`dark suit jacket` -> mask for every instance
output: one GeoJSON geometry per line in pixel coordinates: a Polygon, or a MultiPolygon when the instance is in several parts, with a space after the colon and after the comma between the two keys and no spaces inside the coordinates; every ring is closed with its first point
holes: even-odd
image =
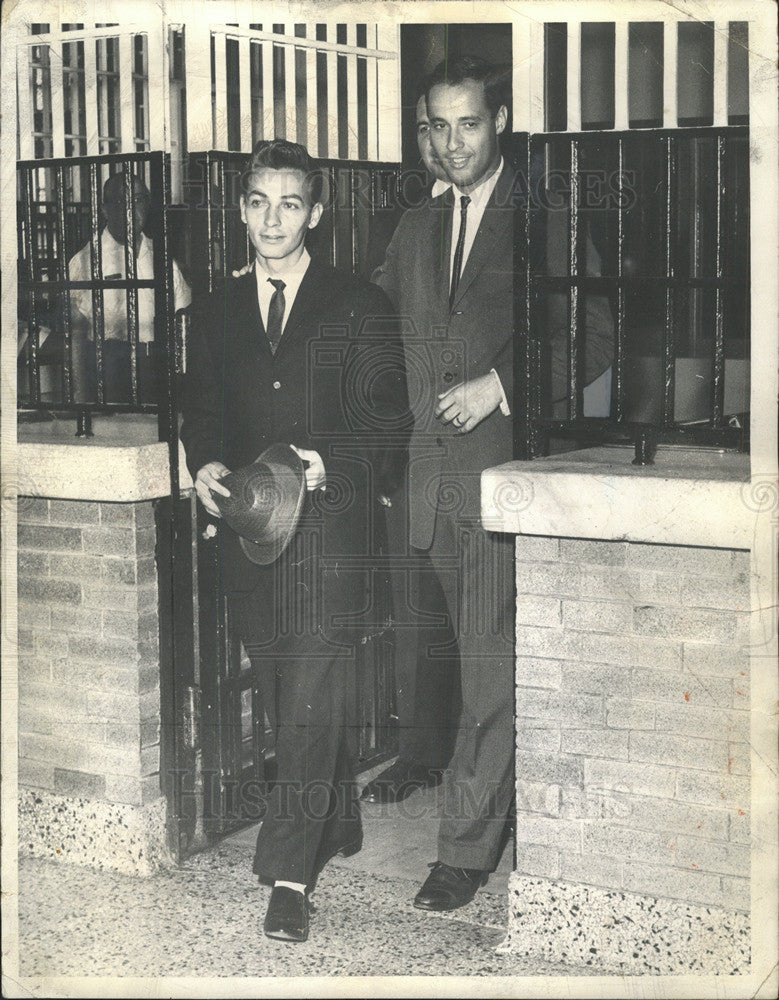
{"type": "Polygon", "coordinates": [[[388,249],[385,262],[372,277],[389,295],[401,316],[410,397],[415,421],[409,456],[410,541],[417,549],[431,547],[441,484],[446,495],[445,503],[466,517],[478,519],[480,511],[480,474],[483,469],[512,459],[512,420],[498,409],[465,436],[433,417],[438,394],[458,384],[497,370],[510,407],[513,393],[513,245],[512,170],[505,165],[487,206],[461,276],[454,302],[449,306],[450,249],[454,194],[452,190],[403,215],[388,249]]]}
{"type": "MultiPolygon", "coordinates": [[[[393,307],[381,290],[365,281],[312,260],[296,296],[275,356],[271,352],[259,311],[255,273],[228,280],[223,288],[193,307],[181,433],[193,479],[202,466],[217,459],[233,470],[252,462],[272,443],[283,442],[320,452],[325,465],[329,490],[308,495],[300,528],[313,526],[321,532],[323,554],[347,557],[368,552],[371,508],[379,506],[375,496],[396,490],[405,462],[410,419],[398,324],[393,307]]],[[[266,569],[246,560],[233,532],[223,526],[222,575],[225,590],[254,590],[266,569]]],[[[338,605],[342,611],[355,599],[354,589],[345,588],[338,605]]]]}

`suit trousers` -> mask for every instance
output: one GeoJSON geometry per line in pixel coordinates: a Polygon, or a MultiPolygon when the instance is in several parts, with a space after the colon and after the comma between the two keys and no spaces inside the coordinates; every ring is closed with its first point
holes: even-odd
{"type": "Polygon", "coordinates": [[[353,757],[349,731],[343,723],[349,656],[338,652],[331,658],[308,659],[300,648],[291,659],[252,656],[252,664],[258,672],[264,698],[276,697],[277,722],[276,731],[276,780],[266,799],[266,810],[258,833],[253,870],[263,881],[285,880],[309,884],[316,878],[324,862],[338,849],[361,839],[361,821],[354,780],[353,757]]]}
{"type": "Polygon", "coordinates": [[[386,511],[388,549],[390,557],[395,651],[395,674],[400,756],[430,769],[446,768],[453,751],[460,708],[459,654],[451,616],[440,581],[427,552],[408,545],[407,501],[401,494],[386,511]]]}
{"type": "MultiPolygon", "coordinates": [[[[275,721],[276,780],[264,800],[265,811],[258,836],[253,869],[262,881],[284,880],[312,884],[327,859],[341,847],[361,841],[362,828],[354,774],[353,721],[349,716],[349,692],[352,688],[355,657],[354,647],[325,640],[311,617],[310,627],[301,627],[300,607],[294,613],[295,602],[269,599],[268,588],[260,586],[253,592],[231,595],[230,612],[252,663],[269,716],[275,721]],[[269,605],[276,604],[275,628],[268,628],[269,605]]],[[[297,591],[314,590],[313,574],[309,574],[297,591]]],[[[293,555],[287,551],[279,560],[297,568],[293,555]]]]}
{"type": "Polygon", "coordinates": [[[457,632],[460,657],[462,708],[454,752],[444,778],[444,797],[438,844],[438,860],[456,867],[493,870],[498,861],[509,810],[514,798],[514,603],[514,538],[485,531],[478,520],[439,508],[429,557],[439,577],[457,632]]]}

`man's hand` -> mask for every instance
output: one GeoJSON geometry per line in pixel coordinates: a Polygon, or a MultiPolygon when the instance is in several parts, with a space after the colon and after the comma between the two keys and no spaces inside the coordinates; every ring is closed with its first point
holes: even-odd
{"type": "Polygon", "coordinates": [[[324,464],[322,459],[318,452],[311,450],[301,449],[291,444],[290,446],[306,465],[305,469],[306,485],[308,491],[312,491],[318,488],[324,489],[326,476],[324,464]]]}
{"type": "Polygon", "coordinates": [[[198,471],[195,482],[195,487],[198,497],[209,514],[216,517],[222,517],[212,497],[211,493],[218,493],[224,496],[230,496],[230,491],[218,481],[231,471],[219,461],[214,461],[205,465],[198,471]]]}
{"type": "Polygon", "coordinates": [[[246,264],[240,269],[235,269],[232,271],[232,275],[235,279],[243,276],[248,273],[251,269],[251,264],[246,264]]]}
{"type": "Polygon", "coordinates": [[[493,371],[467,382],[463,382],[444,393],[439,395],[435,415],[445,423],[451,422],[463,434],[472,430],[499,406],[502,396],[498,378],[493,371]]]}

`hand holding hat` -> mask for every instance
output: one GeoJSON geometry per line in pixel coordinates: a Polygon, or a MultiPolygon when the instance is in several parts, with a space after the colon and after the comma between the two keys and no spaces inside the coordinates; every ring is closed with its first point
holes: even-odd
{"type": "Polygon", "coordinates": [[[219,461],[213,461],[205,465],[198,471],[194,485],[197,494],[207,512],[215,517],[221,517],[221,513],[212,496],[213,493],[229,496],[230,492],[220,480],[229,474],[230,470],[219,461]]]}
{"type": "Polygon", "coordinates": [[[318,489],[316,488],[325,489],[326,476],[324,463],[319,453],[313,450],[302,449],[290,444],[291,449],[306,463],[305,467],[306,487],[309,492],[318,489]]]}
{"type": "MultiPolygon", "coordinates": [[[[267,565],[275,561],[290,541],[298,525],[306,489],[306,477],[301,457],[291,445],[276,444],[265,450],[254,463],[227,474],[220,480],[215,479],[213,467],[220,463],[212,463],[209,472],[201,476],[207,466],[197,474],[204,491],[210,476],[214,484],[209,499],[229,527],[239,535],[241,547],[247,558],[260,565],[267,565]]],[[[197,494],[203,499],[200,489],[197,494]]]]}

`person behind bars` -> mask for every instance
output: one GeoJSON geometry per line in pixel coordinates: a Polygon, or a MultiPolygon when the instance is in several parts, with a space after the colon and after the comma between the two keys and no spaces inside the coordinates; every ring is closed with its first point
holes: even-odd
{"type": "Polygon", "coordinates": [[[286,140],[259,141],[241,178],[240,212],[255,252],[254,269],[233,279],[194,310],[181,435],[198,497],[211,516],[220,516],[216,499],[230,493],[219,480],[255,460],[271,445],[291,445],[305,464],[306,498],[294,538],[274,563],[259,566],[247,558],[236,534],[223,525],[220,571],[230,613],[257,675],[266,707],[275,716],[277,780],[267,797],[254,858],[254,874],[273,886],[264,922],[265,935],[288,941],[305,941],[309,927],[308,895],[330,857],[360,850],[362,831],[354,781],[347,708],[354,644],[365,634],[364,615],[371,612],[369,567],[373,521],[397,487],[405,460],[410,421],[398,321],[389,300],[378,287],[309,257],[304,237],[321,219],[323,178],[304,147],[286,140]]]}
{"type": "MultiPolygon", "coordinates": [[[[127,249],[135,258],[137,280],[154,279],[153,241],[143,233],[150,209],[150,192],[139,175],[132,175],[133,205],[133,240],[129,249],[124,175],[115,172],[105,181],[101,209],[105,224],[100,234],[103,280],[126,279],[127,249]]],[[[111,403],[126,403],[130,401],[130,338],[132,334],[128,320],[127,293],[124,288],[103,290],[104,342],[102,346],[105,401],[111,403]]],[[[92,289],[73,289],[70,294],[73,343],[73,386],[75,402],[97,402],[97,374],[92,289]]],[[[151,287],[137,290],[137,375],[140,401],[157,402],[156,384],[155,293],[151,287]]],[[[87,243],[69,262],[70,281],[91,281],[91,244],[87,243]]],[[[171,260],[174,311],[186,308],[191,303],[191,292],[178,264],[171,260]]]]}

